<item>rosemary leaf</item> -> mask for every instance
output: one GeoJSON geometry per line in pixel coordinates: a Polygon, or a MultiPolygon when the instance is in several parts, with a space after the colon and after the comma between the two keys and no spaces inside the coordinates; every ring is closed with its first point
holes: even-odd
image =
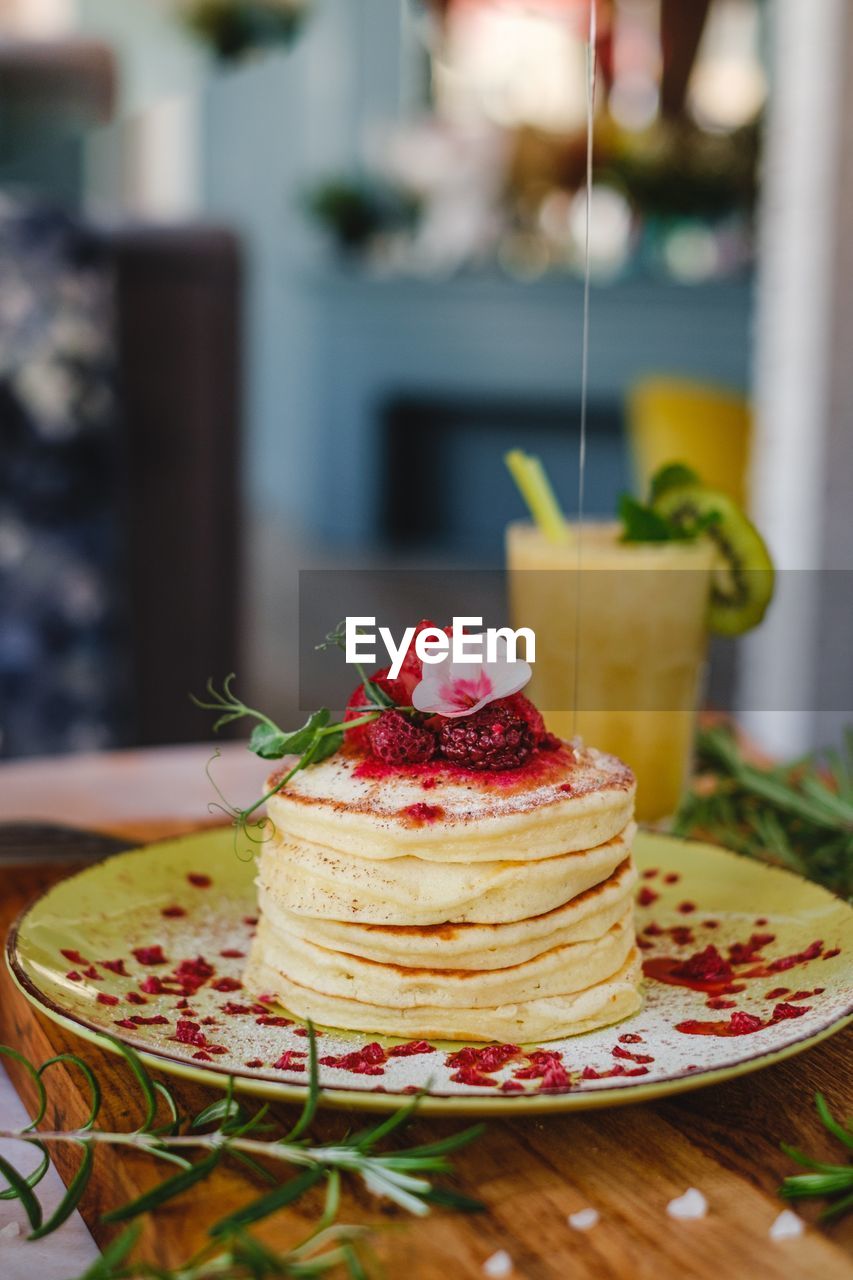
{"type": "Polygon", "coordinates": [[[241,1209],[217,1222],[209,1228],[209,1234],[213,1237],[227,1235],[238,1229],[263,1219],[294,1201],[324,1178],[325,1172],[322,1167],[317,1166],[305,1169],[302,1173],[273,1189],[241,1209]]]}
{"type": "Polygon", "coordinates": [[[319,1083],[319,1072],[316,1037],[312,1021],[307,1022],[308,1036],[309,1062],[309,1072],[308,1093],[301,1113],[295,1124],[283,1141],[291,1143],[299,1139],[310,1126],[315,1116],[320,1096],[319,1083]]]}
{"type": "Polygon", "coordinates": [[[15,1198],[19,1200],[25,1212],[34,1231],[38,1230],[42,1222],[42,1213],[41,1206],[30,1185],[29,1181],[23,1176],[6,1160],[0,1155],[0,1172],[9,1184],[9,1189],[15,1193],[15,1198]]]}
{"type": "Polygon", "coordinates": [[[136,1199],[103,1215],[103,1221],[109,1223],[128,1220],[156,1208],[179,1195],[209,1176],[221,1159],[221,1150],[214,1150],[209,1156],[161,1183],[144,1193],[136,1199]]]}
{"type": "Polygon", "coordinates": [[[30,1234],[30,1240],[37,1240],[50,1234],[62,1225],[71,1215],[77,1207],[85,1192],[92,1174],[94,1151],[90,1143],[84,1142],[82,1161],[59,1204],[49,1219],[30,1234]]]}
{"type": "Polygon", "coordinates": [[[100,1086],[94,1073],[87,1063],[76,1055],[69,1053],[62,1053],[51,1058],[41,1065],[38,1071],[40,1079],[52,1067],[58,1064],[66,1064],[76,1067],[85,1077],[90,1093],[90,1109],[87,1119],[80,1127],[84,1130],[90,1129],[94,1126],[101,1107],[102,1097],[100,1086]]]}
{"type": "Polygon", "coordinates": [[[820,1118],[826,1129],[835,1137],[853,1151],[853,1133],[835,1120],[830,1111],[824,1095],[818,1091],[815,1096],[815,1103],[820,1118]]]}
{"type": "MultiPolygon", "coordinates": [[[[823,1219],[839,1217],[853,1208],[853,1164],[833,1164],[829,1162],[819,1161],[792,1147],[782,1143],[782,1150],[794,1161],[813,1172],[787,1176],[779,1189],[779,1194],[785,1199],[816,1198],[829,1198],[830,1202],[821,1213],[823,1219]]],[[[824,1127],[849,1149],[853,1149],[853,1134],[834,1118],[824,1096],[818,1092],[815,1096],[816,1109],[824,1127]]]]}
{"type": "Polygon", "coordinates": [[[119,1269],[133,1250],[141,1233],[141,1225],[137,1223],[128,1228],[107,1246],[101,1255],[78,1280],[111,1280],[119,1274],[119,1269]]]}

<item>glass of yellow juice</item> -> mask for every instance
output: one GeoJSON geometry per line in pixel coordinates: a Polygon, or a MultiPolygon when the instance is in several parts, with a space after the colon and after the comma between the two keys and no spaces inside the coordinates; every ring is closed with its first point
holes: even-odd
{"type": "Polygon", "coordinates": [[[507,528],[508,589],[513,627],[530,626],[536,634],[536,657],[529,692],[552,731],[567,739],[575,736],[626,761],[638,777],[637,814],[642,820],[657,821],[675,812],[690,770],[696,713],[706,664],[708,606],[715,552],[709,540],[623,543],[618,522],[571,524],[568,542],[557,546],[532,524],[517,522],[507,528]]]}

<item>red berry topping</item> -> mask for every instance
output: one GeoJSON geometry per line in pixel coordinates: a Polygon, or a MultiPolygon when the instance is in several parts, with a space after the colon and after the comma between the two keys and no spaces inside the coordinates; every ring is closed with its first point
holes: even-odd
{"type": "Polygon", "coordinates": [[[415,822],[420,824],[434,822],[444,816],[445,811],[442,806],[427,804],[423,802],[419,802],[407,807],[403,812],[415,822]]]}
{"type": "Polygon", "coordinates": [[[436,737],[431,731],[413,722],[397,711],[386,711],[367,727],[369,744],[373,755],[390,765],[419,764],[428,762],[436,752],[436,737]]]}
{"type": "MultiPolygon", "coordinates": [[[[415,650],[416,639],[426,629],[441,630],[434,622],[424,618],[417,625],[411,643],[401,665],[399,677],[399,681],[405,692],[405,697],[399,700],[408,704],[411,700],[411,694],[416,686],[421,681],[423,674],[423,665],[415,650]]],[[[452,628],[443,628],[448,637],[452,637],[452,628]]]]}
{"type": "Polygon", "coordinates": [[[502,700],[487,705],[472,715],[445,720],[440,729],[440,748],[443,755],[457,765],[476,770],[503,770],[519,768],[528,760],[535,746],[534,736],[527,722],[502,700]]]}
{"type": "MultiPolygon", "coordinates": [[[[398,705],[410,705],[410,696],[400,680],[391,680],[388,676],[389,667],[378,669],[369,679],[398,705]]],[[[361,717],[371,705],[363,685],[359,684],[352,693],[343,716],[345,722],[361,717]]],[[[352,746],[365,751],[369,749],[368,731],[371,724],[364,724],[346,731],[347,742],[352,746]]]]}
{"type": "Polygon", "coordinates": [[[498,701],[502,705],[508,707],[513,713],[526,722],[532,734],[536,745],[548,735],[543,716],[536,706],[524,695],[520,692],[498,701]]]}
{"type": "Polygon", "coordinates": [[[492,704],[509,707],[513,712],[526,722],[533,736],[534,746],[541,750],[556,750],[560,748],[563,742],[558,737],[547,730],[543,716],[536,706],[524,695],[519,692],[492,704]]]}

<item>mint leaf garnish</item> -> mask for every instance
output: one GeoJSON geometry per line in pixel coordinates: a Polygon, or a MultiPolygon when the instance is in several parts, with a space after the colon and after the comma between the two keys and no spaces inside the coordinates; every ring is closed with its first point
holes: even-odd
{"type": "Polygon", "coordinates": [[[719,512],[714,511],[700,514],[691,510],[679,514],[678,518],[667,515],[657,509],[656,504],[662,495],[673,490],[701,486],[701,481],[696,472],[685,464],[677,462],[668,464],[658,469],[651,478],[648,501],[644,503],[627,493],[621,495],[618,505],[618,513],[623,525],[621,542],[640,543],[694,540],[720,520],[719,512]]]}
{"type": "Polygon", "coordinates": [[[676,462],[664,465],[655,472],[650,480],[649,500],[652,504],[665,492],[675,488],[691,485],[701,484],[701,479],[695,471],[684,463],[676,462]]]}
{"type": "Polygon", "coordinates": [[[685,535],[674,523],[626,493],[620,496],[618,510],[623,526],[621,542],[661,542],[673,540],[683,540],[685,535]]]}

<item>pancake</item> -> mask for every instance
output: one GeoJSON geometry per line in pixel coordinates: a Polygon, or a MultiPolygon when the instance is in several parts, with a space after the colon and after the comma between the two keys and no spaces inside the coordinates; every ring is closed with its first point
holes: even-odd
{"type": "Polygon", "coordinates": [[[361,1003],[353,999],[319,993],[279,972],[253,952],[246,977],[248,987],[273,994],[290,1013],[301,1018],[310,1018],[322,1026],[400,1037],[529,1044],[586,1032],[617,1022],[636,1012],[642,1004],[638,988],[640,977],[639,953],[633,948],[619,970],[603,981],[582,991],[534,998],[518,1004],[503,1004],[488,1008],[402,1007],[395,1001],[387,1005],[361,1003]]]}
{"type": "MultiPolygon", "coordinates": [[[[260,882],[259,899],[262,916],[279,935],[373,961],[415,968],[487,970],[521,964],[557,947],[599,939],[630,910],[637,872],[627,857],[609,877],[552,910],[526,919],[495,924],[445,923],[430,925],[388,925],[364,924],[298,915],[281,906],[279,898],[260,882]]],[[[538,864],[523,864],[528,872],[538,864]]]]}
{"type": "MultiPolygon", "coordinates": [[[[441,864],[495,862],[512,855],[513,861],[541,860],[591,848],[611,840],[631,821],[636,786],[632,772],[616,758],[592,749],[563,743],[558,750],[536,753],[530,764],[516,770],[496,773],[461,770],[445,762],[395,767],[342,750],[296,775],[266,805],[278,835],[289,843],[319,845],[363,859],[378,860],[412,857],[441,864]]],[[[275,786],[289,765],[284,761],[282,771],[270,777],[269,786],[275,786]]]]}
{"type": "Polygon", "coordinates": [[[340,997],[371,1005],[395,1005],[402,1009],[418,1007],[480,1009],[580,991],[601,982],[620,969],[634,945],[633,915],[631,908],[600,938],[556,947],[519,964],[485,970],[414,968],[392,963],[382,963],[319,947],[301,938],[291,938],[277,929],[268,918],[262,918],[252,944],[251,956],[257,955],[261,963],[277,972],[288,975],[322,995],[340,997]]]}
{"type": "MultiPolygon", "coordinates": [[[[607,841],[592,848],[535,861],[506,861],[437,864],[414,856],[375,861],[311,843],[278,838],[265,844],[259,862],[259,882],[265,894],[280,910],[330,921],[385,925],[430,926],[451,923],[496,924],[539,916],[558,908],[609,877],[628,856],[636,827],[631,823],[607,841]]],[[[346,818],[339,817],[338,828],[346,827],[346,818]]]]}

